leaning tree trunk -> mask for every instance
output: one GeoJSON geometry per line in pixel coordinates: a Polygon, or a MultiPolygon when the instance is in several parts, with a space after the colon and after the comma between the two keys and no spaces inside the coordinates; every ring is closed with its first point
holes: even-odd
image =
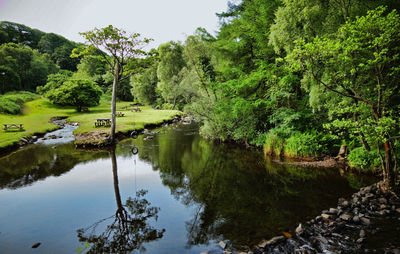
{"type": "Polygon", "coordinates": [[[113,82],[112,92],[111,109],[111,122],[110,141],[111,143],[115,143],[115,139],[116,121],[116,102],[117,90],[119,78],[119,65],[117,64],[113,74],[114,77],[113,82]]]}

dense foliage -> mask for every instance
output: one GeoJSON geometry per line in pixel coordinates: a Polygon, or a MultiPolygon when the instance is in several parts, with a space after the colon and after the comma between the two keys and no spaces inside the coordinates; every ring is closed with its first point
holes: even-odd
{"type": "MultiPolygon", "coordinates": [[[[111,52],[122,48],[115,41],[90,52],[58,35],[45,33],[20,25],[8,22],[0,22],[0,71],[3,90],[33,89],[38,85],[43,85],[46,75],[57,72],[57,64],[61,69],[74,70],[78,72],[50,75],[46,86],[37,90],[45,94],[71,78],[94,81],[108,97],[112,91],[113,84],[118,83],[117,97],[158,108],[175,108],[183,110],[197,118],[202,123],[201,132],[205,137],[219,140],[241,142],[247,145],[264,145],[266,152],[281,156],[308,156],[337,155],[340,145],[347,145],[350,151],[349,158],[353,166],[366,169],[379,167],[384,170],[385,179],[393,185],[398,174],[400,97],[399,75],[400,47],[400,35],[399,0],[244,0],[229,2],[227,11],[216,15],[220,18],[220,28],[215,37],[200,27],[183,42],[170,41],[161,45],[142,58],[129,57],[120,65],[114,61],[119,58],[111,52]],[[33,72],[21,72],[34,66],[38,69],[33,72]],[[65,56],[72,51],[74,60],[65,56]],[[124,67],[116,72],[115,66],[124,67]]],[[[84,33],[89,43],[95,46],[92,35],[105,36],[112,30],[118,34],[121,30],[111,27],[84,33]]]]}
{"type": "Polygon", "coordinates": [[[398,144],[394,141],[399,137],[399,67],[400,43],[398,39],[400,19],[396,10],[400,8],[400,3],[391,0],[369,1],[354,0],[350,1],[324,0],[301,1],[295,0],[245,0],[229,4],[226,12],[218,14],[220,18],[220,29],[216,37],[200,28],[184,42],[169,42],[158,47],[158,56],[152,58],[151,65],[131,79],[135,101],[165,108],[178,107],[193,115],[202,122],[201,132],[204,136],[214,139],[243,142],[247,145],[265,145],[265,152],[281,156],[306,156],[337,155],[341,144],[350,147],[352,166],[367,169],[379,167],[384,169],[385,175],[397,173],[398,144]]]}

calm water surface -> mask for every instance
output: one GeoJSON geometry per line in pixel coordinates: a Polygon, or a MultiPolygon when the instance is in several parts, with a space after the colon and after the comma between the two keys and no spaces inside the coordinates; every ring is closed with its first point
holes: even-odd
{"type": "Polygon", "coordinates": [[[180,125],[160,128],[135,140],[129,139],[120,142],[115,149],[91,151],[75,149],[72,144],[38,144],[29,146],[0,159],[0,253],[97,253],[102,251],[124,253],[199,253],[203,251],[222,253],[217,243],[221,240],[227,241],[236,248],[251,245],[285,231],[292,232],[297,224],[317,215],[321,210],[334,206],[338,198],[347,196],[363,185],[369,184],[372,180],[350,174],[342,176],[337,170],[299,168],[274,164],[263,157],[260,151],[248,151],[232,145],[216,144],[201,138],[195,125],[180,125]],[[134,146],[140,151],[137,155],[131,154],[134,146]],[[36,243],[41,243],[37,249],[30,248],[36,243]]]}

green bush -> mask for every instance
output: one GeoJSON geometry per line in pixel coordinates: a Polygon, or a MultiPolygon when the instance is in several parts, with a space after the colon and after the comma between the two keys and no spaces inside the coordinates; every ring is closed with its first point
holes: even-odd
{"type": "Polygon", "coordinates": [[[17,92],[11,92],[7,93],[4,95],[0,96],[0,113],[16,114],[20,114],[22,111],[22,107],[25,102],[35,99],[36,95],[32,93],[24,91],[21,91],[17,92]]]}
{"type": "Polygon", "coordinates": [[[358,147],[350,151],[350,152],[347,158],[348,158],[350,166],[360,169],[365,170],[371,170],[376,169],[380,167],[380,161],[379,157],[378,152],[377,150],[373,150],[369,152],[367,151],[362,147],[358,147]]]}
{"type": "Polygon", "coordinates": [[[283,133],[275,132],[270,132],[267,134],[264,149],[267,154],[276,155],[283,155],[289,157],[315,157],[321,155],[332,155],[337,153],[337,146],[339,146],[340,142],[336,136],[324,134],[314,130],[306,133],[295,132],[289,133],[284,133],[284,135],[278,135],[283,133]],[[284,138],[286,134],[290,134],[288,138],[284,138]]]}
{"type": "Polygon", "coordinates": [[[309,133],[296,133],[292,135],[285,141],[284,150],[285,156],[294,157],[313,157],[317,156],[322,152],[323,148],[319,141],[319,136],[314,132],[309,133]]]}
{"type": "Polygon", "coordinates": [[[328,135],[313,130],[312,132],[303,133],[297,132],[293,134],[285,141],[284,150],[286,156],[293,157],[315,157],[321,155],[332,155],[336,153],[336,146],[340,143],[336,136],[328,135]]]}
{"type": "Polygon", "coordinates": [[[284,139],[283,139],[278,135],[274,133],[271,133],[267,134],[265,143],[264,148],[264,152],[269,155],[278,156],[280,156],[283,149],[284,143],[284,139]]]}

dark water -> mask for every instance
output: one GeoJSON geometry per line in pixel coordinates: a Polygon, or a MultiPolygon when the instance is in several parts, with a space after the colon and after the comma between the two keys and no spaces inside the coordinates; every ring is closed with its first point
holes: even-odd
{"type": "Polygon", "coordinates": [[[91,151],[75,149],[72,144],[45,145],[38,144],[27,147],[0,159],[0,253],[96,253],[100,252],[137,253],[199,253],[206,250],[212,253],[222,253],[217,244],[222,239],[237,248],[255,244],[262,239],[267,239],[284,231],[292,232],[297,224],[317,215],[321,210],[335,206],[339,197],[346,197],[362,186],[370,184],[372,180],[351,174],[341,176],[338,170],[310,169],[279,165],[271,163],[258,151],[250,151],[231,145],[213,143],[203,139],[198,135],[196,125],[179,125],[157,129],[152,139],[145,140],[150,134],[141,135],[137,140],[128,139],[119,143],[116,149],[91,151]],[[134,145],[140,150],[136,156],[131,153],[134,145]],[[36,243],[42,243],[35,249],[30,247],[36,243]]]}

